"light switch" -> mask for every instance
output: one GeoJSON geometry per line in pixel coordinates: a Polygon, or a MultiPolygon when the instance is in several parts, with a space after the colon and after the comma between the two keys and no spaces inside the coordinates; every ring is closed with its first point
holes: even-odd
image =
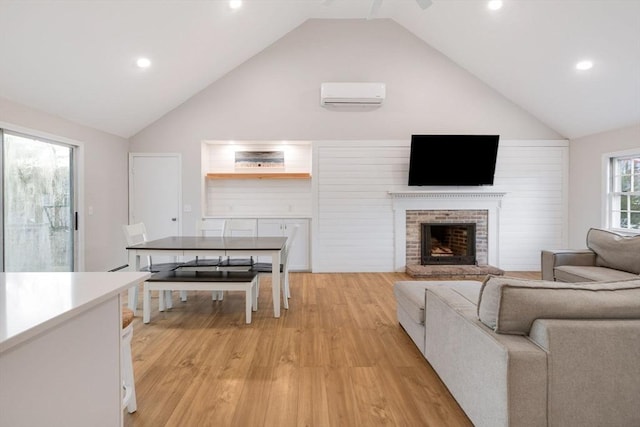
{"type": "Polygon", "coordinates": [[[87,211],[88,215],[90,216],[94,214],[94,210],[93,206],[88,206],[87,211]]]}
{"type": "Polygon", "coordinates": [[[192,206],[189,204],[185,204],[183,207],[183,211],[187,213],[190,212],[192,212],[192,206]]]}

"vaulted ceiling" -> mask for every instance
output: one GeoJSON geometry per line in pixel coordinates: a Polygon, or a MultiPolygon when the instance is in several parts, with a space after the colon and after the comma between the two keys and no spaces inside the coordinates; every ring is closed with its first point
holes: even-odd
{"type": "Polygon", "coordinates": [[[228,0],[110,0],[62,1],[0,0],[0,97],[121,137],[130,137],[309,19],[392,19],[568,139],[640,123],[640,0],[504,0],[501,10],[489,10],[485,0],[434,0],[424,10],[425,0],[244,0],[240,9],[230,9],[228,0]],[[593,61],[593,68],[585,71],[575,70],[576,62],[586,59],[593,61]],[[147,70],[136,67],[138,57],[148,57],[153,63],[147,70]]]}

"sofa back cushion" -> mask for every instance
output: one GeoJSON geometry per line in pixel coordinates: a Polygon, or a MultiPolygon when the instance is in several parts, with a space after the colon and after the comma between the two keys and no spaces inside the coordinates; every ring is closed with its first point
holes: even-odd
{"type": "Polygon", "coordinates": [[[497,333],[508,334],[527,335],[535,319],[640,319],[640,279],[612,282],[568,283],[513,278],[504,276],[489,276],[481,288],[478,304],[478,319],[497,333]]]}
{"type": "Polygon", "coordinates": [[[640,235],[634,236],[624,236],[616,233],[601,229],[591,228],[587,234],[587,247],[596,253],[596,265],[638,274],[640,274],[640,235]]]}

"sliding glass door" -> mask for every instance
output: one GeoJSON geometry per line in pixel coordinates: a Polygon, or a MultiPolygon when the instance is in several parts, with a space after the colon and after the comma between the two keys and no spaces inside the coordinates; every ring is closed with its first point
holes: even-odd
{"type": "Polygon", "coordinates": [[[74,146],[67,145],[21,134],[0,130],[2,138],[2,263],[3,271],[9,272],[26,271],[74,271],[75,250],[74,165],[74,146]]]}

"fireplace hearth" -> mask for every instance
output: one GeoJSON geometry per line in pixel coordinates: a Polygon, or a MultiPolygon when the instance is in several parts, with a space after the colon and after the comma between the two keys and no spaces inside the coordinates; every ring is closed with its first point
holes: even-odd
{"type": "Polygon", "coordinates": [[[421,265],[476,265],[476,227],[475,223],[421,223],[421,265]]]}

